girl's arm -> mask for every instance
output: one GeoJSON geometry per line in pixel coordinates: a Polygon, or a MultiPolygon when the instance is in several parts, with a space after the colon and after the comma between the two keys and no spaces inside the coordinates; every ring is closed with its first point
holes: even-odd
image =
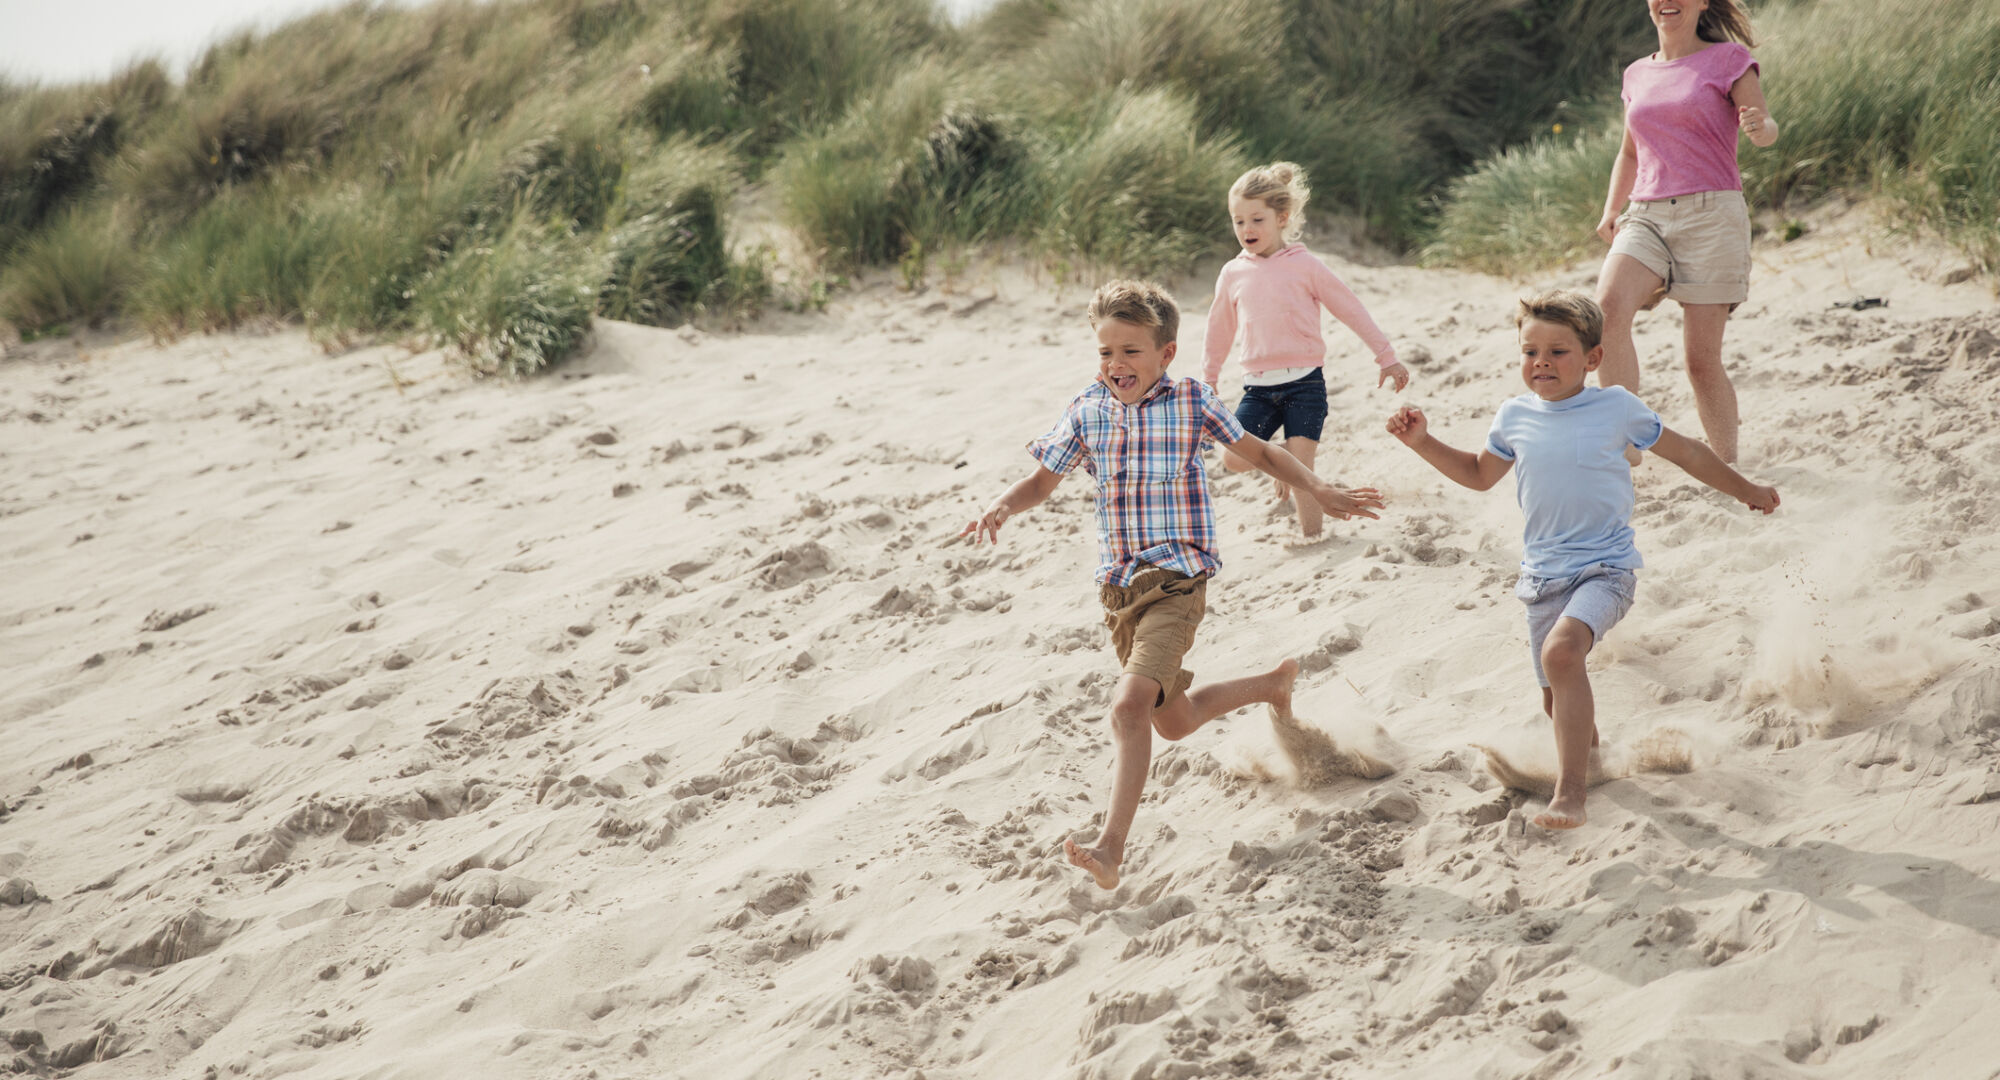
{"type": "Polygon", "coordinates": [[[1604,210],[1596,230],[1598,236],[1608,244],[1613,241],[1617,228],[1617,219],[1625,207],[1636,180],[1637,164],[1636,144],[1628,125],[1623,132],[1621,147],[1613,166],[1604,210]]]}
{"type": "Polygon", "coordinates": [[[1204,363],[1202,381],[1214,390],[1237,331],[1237,313],[1229,291],[1227,265],[1218,277],[1214,297],[1208,316],[1204,340],[1204,363]]]}
{"type": "Polygon", "coordinates": [[[1409,380],[1407,370],[1401,365],[1387,336],[1374,321],[1360,300],[1341,279],[1315,257],[1315,294],[1322,305],[1370,348],[1380,371],[1378,388],[1384,380],[1394,378],[1396,391],[1402,390],[1409,380]]]}
{"type": "Polygon", "coordinates": [[[1706,444],[1686,437],[1663,427],[1660,438],[1650,450],[1673,463],[1704,484],[1742,502],[1750,508],[1768,515],[1779,506],[1779,496],[1774,487],[1754,484],[1720,459],[1706,444]]]}
{"type": "Polygon", "coordinates": [[[1426,419],[1419,408],[1406,406],[1390,417],[1387,423],[1387,430],[1448,478],[1470,489],[1484,491],[1492,487],[1511,470],[1513,462],[1500,457],[1484,448],[1476,455],[1450,447],[1429,434],[1426,419]]]}
{"type": "Polygon", "coordinates": [[[1731,88],[1730,96],[1737,109],[1740,128],[1753,144],[1759,148],[1768,147],[1776,141],[1779,131],[1776,121],[1771,118],[1756,68],[1752,68],[1739,77],[1731,88]]]}

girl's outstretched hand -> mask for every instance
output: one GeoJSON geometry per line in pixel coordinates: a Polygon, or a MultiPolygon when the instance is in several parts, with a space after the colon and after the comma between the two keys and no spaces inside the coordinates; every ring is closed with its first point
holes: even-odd
{"type": "Polygon", "coordinates": [[[1374,488],[1341,489],[1321,484],[1313,493],[1316,502],[1326,514],[1343,520],[1355,517],[1377,519],[1378,515],[1370,511],[1384,508],[1385,504],[1378,490],[1374,488]]]}
{"type": "Polygon", "coordinates": [[[1780,505],[1780,498],[1775,488],[1770,486],[1757,485],[1752,487],[1749,497],[1743,500],[1750,509],[1769,515],[1780,505]]]}
{"type": "Polygon", "coordinates": [[[1404,406],[1389,417],[1385,429],[1406,445],[1413,446],[1422,440],[1427,433],[1427,421],[1420,409],[1414,406],[1404,406]]]}
{"type": "Polygon", "coordinates": [[[1394,391],[1400,393],[1407,385],[1410,379],[1409,373],[1406,367],[1400,362],[1381,369],[1378,379],[1378,389],[1387,381],[1394,380],[1394,391]]]}

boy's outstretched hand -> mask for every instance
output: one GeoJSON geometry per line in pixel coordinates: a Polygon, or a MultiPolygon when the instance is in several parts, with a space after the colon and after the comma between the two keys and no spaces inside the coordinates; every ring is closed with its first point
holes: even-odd
{"type": "Polygon", "coordinates": [[[1342,489],[1322,484],[1318,489],[1312,492],[1315,500],[1325,513],[1343,520],[1355,517],[1378,519],[1378,515],[1369,511],[1384,508],[1385,504],[1378,490],[1373,488],[1342,489]]]}
{"type": "Polygon", "coordinates": [[[1427,421],[1420,409],[1414,406],[1403,406],[1387,420],[1386,430],[1408,446],[1414,446],[1423,439],[1427,432],[1427,421]]]}
{"type": "Polygon", "coordinates": [[[960,538],[971,536],[975,545],[985,539],[997,545],[1000,526],[1012,513],[1003,503],[996,503],[985,512],[981,517],[970,522],[957,534],[960,538]]]}
{"type": "Polygon", "coordinates": [[[1774,487],[1762,485],[1752,485],[1748,496],[1742,500],[1748,508],[1767,515],[1771,514],[1780,504],[1779,494],[1774,487]]]}

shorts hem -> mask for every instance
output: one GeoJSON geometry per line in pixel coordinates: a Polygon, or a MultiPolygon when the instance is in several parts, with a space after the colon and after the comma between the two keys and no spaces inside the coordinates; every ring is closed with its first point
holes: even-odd
{"type": "Polygon", "coordinates": [[[1716,304],[1739,305],[1747,299],[1747,283],[1731,284],[1708,284],[1676,283],[1667,289],[1666,297],[1682,304],[1716,304]]]}

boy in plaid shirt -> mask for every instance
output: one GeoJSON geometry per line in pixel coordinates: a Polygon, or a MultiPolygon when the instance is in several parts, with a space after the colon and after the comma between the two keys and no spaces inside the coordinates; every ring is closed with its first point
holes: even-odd
{"type": "Polygon", "coordinates": [[[1258,701],[1286,716],[1298,665],[1291,658],[1262,674],[1191,688],[1193,675],[1180,666],[1205,610],[1205,582],[1221,568],[1202,449],[1217,440],[1260,470],[1310,495],[1328,515],[1373,517],[1384,502],[1373,488],[1335,489],[1289,455],[1246,433],[1214,393],[1195,379],[1166,377],[1175,354],[1179,312],[1171,296],[1152,283],[1120,280],[1097,290],[1089,314],[1099,341],[1098,380],[1072,401],[1052,430],[1028,445],[1039,467],[1012,487],[959,534],[994,540],[1006,518],[1044,502],[1065,475],[1080,466],[1096,480],[1099,597],[1123,673],[1113,692],[1111,722],[1117,752],[1110,809],[1098,840],[1088,848],[1066,839],[1067,857],[1106,889],[1116,888],[1128,833],[1148,774],[1153,731],[1172,742],[1185,737],[1213,718],[1258,701]]]}

